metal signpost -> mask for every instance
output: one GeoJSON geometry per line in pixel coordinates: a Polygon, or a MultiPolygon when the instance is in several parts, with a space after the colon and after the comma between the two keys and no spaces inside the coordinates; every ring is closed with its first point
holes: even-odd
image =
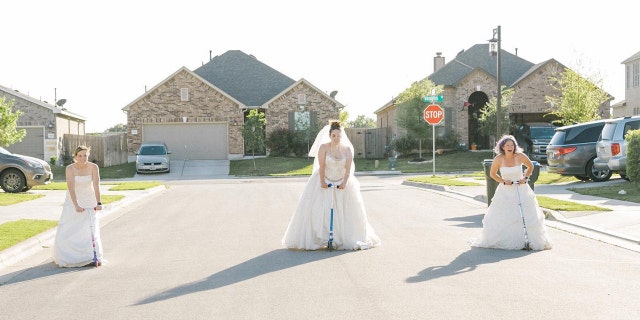
{"type": "MultiPolygon", "coordinates": [[[[444,110],[437,104],[432,103],[424,109],[423,116],[424,120],[432,126],[432,160],[433,174],[435,177],[435,126],[442,122],[444,118],[444,110]]],[[[441,102],[443,96],[428,96],[424,99],[426,103],[427,99],[428,98],[436,97],[435,102],[438,101],[437,97],[439,97],[441,102]]]]}

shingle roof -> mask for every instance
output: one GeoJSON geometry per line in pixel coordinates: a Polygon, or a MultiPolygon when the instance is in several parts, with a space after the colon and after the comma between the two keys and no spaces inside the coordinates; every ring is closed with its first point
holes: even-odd
{"type": "Polygon", "coordinates": [[[215,57],[205,64],[194,71],[198,75],[204,79],[247,106],[260,106],[280,93],[294,83],[294,80],[263,63],[258,60],[254,56],[246,54],[239,50],[229,50],[223,54],[215,57]]]}
{"type": "MultiPolygon", "coordinates": [[[[475,69],[481,69],[495,77],[497,77],[496,57],[489,54],[489,44],[476,44],[467,50],[460,52],[455,58],[440,69],[427,77],[437,85],[442,85],[451,86],[456,84],[475,69]]],[[[501,49],[501,80],[508,88],[514,83],[533,66],[533,63],[519,57],[501,49]]]]}

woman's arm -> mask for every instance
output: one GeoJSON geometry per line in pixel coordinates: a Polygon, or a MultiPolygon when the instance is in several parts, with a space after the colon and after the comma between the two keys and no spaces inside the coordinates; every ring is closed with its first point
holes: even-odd
{"type": "Polygon", "coordinates": [[[319,147],[317,158],[318,156],[319,170],[319,174],[321,186],[323,188],[327,188],[328,186],[325,180],[326,157],[326,146],[327,145],[323,144],[319,147]]]}
{"type": "Polygon", "coordinates": [[[520,163],[524,164],[527,169],[526,170],[524,174],[524,178],[519,180],[519,183],[523,183],[522,184],[526,183],[529,178],[532,174],[534,169],[534,166],[532,162],[528,157],[527,155],[523,153],[518,153],[520,154],[517,154],[520,161],[520,163]]]}
{"type": "Polygon", "coordinates": [[[68,165],[65,170],[65,175],[67,186],[72,204],[74,205],[76,212],[82,212],[84,208],[82,208],[78,205],[75,190],[75,182],[72,165],[68,165]]]}
{"type": "Polygon", "coordinates": [[[101,202],[100,183],[99,167],[95,164],[92,163],[92,169],[91,167],[92,175],[92,180],[96,202],[99,203],[94,209],[97,210],[101,210],[102,208],[101,202]]]}
{"type": "Polygon", "coordinates": [[[344,189],[350,176],[351,168],[353,161],[353,155],[350,148],[346,147],[344,148],[346,149],[344,153],[346,157],[345,171],[343,180],[342,184],[337,188],[341,189],[344,189]]]}

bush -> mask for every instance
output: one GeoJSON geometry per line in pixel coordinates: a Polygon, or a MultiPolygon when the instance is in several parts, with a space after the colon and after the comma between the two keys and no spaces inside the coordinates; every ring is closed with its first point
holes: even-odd
{"type": "Polygon", "coordinates": [[[270,155],[279,156],[289,156],[293,152],[294,146],[294,137],[292,133],[287,129],[283,128],[279,128],[272,132],[267,139],[266,144],[270,152],[270,155]]]}
{"type": "Polygon", "coordinates": [[[50,162],[51,166],[55,166],[57,162],[57,157],[55,156],[53,156],[50,158],[50,162]]]}
{"type": "Polygon", "coordinates": [[[458,137],[455,133],[451,132],[448,133],[440,137],[436,137],[436,148],[448,149],[452,149],[457,150],[459,147],[459,142],[460,144],[458,137]]]}
{"type": "Polygon", "coordinates": [[[636,188],[640,187],[640,130],[631,130],[625,135],[625,139],[627,142],[626,156],[627,158],[626,170],[627,178],[634,183],[636,188]]]}
{"type": "Polygon", "coordinates": [[[398,152],[403,155],[407,155],[412,151],[418,147],[418,142],[417,140],[410,136],[406,135],[406,136],[401,137],[394,140],[391,145],[393,149],[394,149],[398,152]]]}

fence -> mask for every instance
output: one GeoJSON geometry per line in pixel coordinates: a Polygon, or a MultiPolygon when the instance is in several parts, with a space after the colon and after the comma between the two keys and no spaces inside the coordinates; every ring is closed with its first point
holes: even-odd
{"type": "Polygon", "coordinates": [[[128,153],[126,133],[108,133],[110,134],[90,135],[84,135],[64,134],[62,155],[64,165],[71,164],[73,157],[73,152],[77,146],[84,145],[91,148],[90,156],[89,160],[97,164],[101,167],[108,167],[128,162],[128,153]]]}
{"type": "Polygon", "coordinates": [[[387,128],[372,128],[368,129],[360,128],[345,128],[345,132],[352,143],[354,147],[354,158],[360,158],[377,159],[385,157],[385,147],[388,143],[387,136],[387,128]]]}

